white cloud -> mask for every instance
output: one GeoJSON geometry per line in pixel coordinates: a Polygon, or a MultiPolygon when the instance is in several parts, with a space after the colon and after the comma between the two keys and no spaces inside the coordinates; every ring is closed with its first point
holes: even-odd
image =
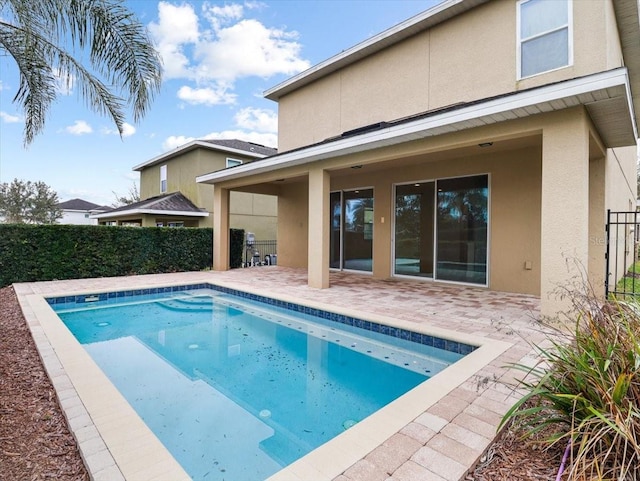
{"type": "Polygon", "coordinates": [[[299,57],[301,45],[295,41],[298,33],[268,28],[258,21],[251,19],[243,19],[233,25],[216,30],[217,39],[207,42],[199,42],[196,46],[196,57],[200,62],[196,69],[198,79],[221,80],[232,82],[241,77],[256,76],[266,78],[276,74],[292,74],[297,73],[309,67],[309,62],[299,57]]]}
{"type": "Polygon", "coordinates": [[[235,103],[237,95],[228,92],[226,86],[221,84],[214,87],[198,88],[192,88],[188,86],[182,86],[177,93],[178,98],[190,104],[201,104],[210,106],[224,104],[231,104],[235,103]]]}
{"type": "Polygon", "coordinates": [[[162,1],[158,5],[158,23],[153,22],[149,24],[149,30],[157,45],[158,50],[163,60],[164,75],[165,79],[176,78],[191,78],[193,74],[189,73],[189,61],[183,50],[185,45],[197,43],[199,37],[198,18],[191,5],[185,4],[178,6],[162,1]]]}
{"type": "Polygon", "coordinates": [[[21,121],[21,117],[13,115],[7,113],[3,111],[0,111],[0,119],[6,123],[17,123],[21,121]]]}
{"type": "Polygon", "coordinates": [[[75,76],[67,72],[62,74],[59,69],[55,68],[51,70],[55,79],[57,91],[62,95],[68,96],[72,94],[75,81],[75,76]]]}
{"type": "Polygon", "coordinates": [[[236,124],[243,129],[254,130],[259,132],[276,133],[278,128],[277,113],[271,110],[247,107],[238,111],[234,117],[236,124]]]}
{"type": "Polygon", "coordinates": [[[5,86],[1,80],[0,81],[0,91],[5,90],[9,89],[8,88],[6,85],[5,86]]]}
{"type": "Polygon", "coordinates": [[[84,120],[76,120],[74,124],[66,127],[64,130],[68,133],[75,135],[80,135],[92,133],[93,131],[92,127],[84,120]]]}
{"type": "MultiPolygon", "coordinates": [[[[255,143],[274,148],[277,144],[277,134],[251,131],[237,130],[226,130],[218,132],[213,132],[197,138],[200,140],[209,139],[237,139],[255,143]]],[[[180,136],[170,136],[163,142],[162,147],[164,151],[172,150],[196,139],[195,137],[180,136]]]]}
{"type": "Polygon", "coordinates": [[[189,142],[196,139],[194,137],[178,136],[170,136],[163,142],[162,147],[165,151],[171,150],[189,142]]]}
{"type": "MultiPolygon", "coordinates": [[[[132,125],[128,123],[124,122],[122,128],[123,132],[122,133],[122,137],[130,137],[136,133],[136,128],[132,125]]],[[[118,129],[107,128],[103,128],[101,133],[108,135],[119,135],[118,129]]]]}
{"type": "Polygon", "coordinates": [[[244,6],[239,4],[227,4],[223,6],[205,4],[203,7],[203,12],[205,17],[210,22],[214,29],[218,29],[224,24],[230,21],[242,18],[244,13],[244,6]]]}
{"type": "Polygon", "coordinates": [[[125,137],[129,137],[135,134],[136,132],[136,128],[132,125],[125,122],[124,124],[123,122],[123,129],[122,136],[125,137]]]}
{"type": "Polygon", "coordinates": [[[213,105],[230,102],[235,80],[241,78],[255,76],[266,78],[278,74],[294,74],[306,69],[311,65],[300,57],[301,46],[296,40],[298,36],[297,32],[280,29],[269,28],[258,20],[243,18],[248,11],[259,9],[264,5],[256,2],[213,5],[205,2],[199,19],[191,4],[174,5],[162,0],[158,5],[158,20],[149,24],[149,30],[163,59],[165,80],[181,78],[197,82],[196,87],[187,92],[183,86],[179,93],[190,103],[213,105]],[[208,99],[196,98],[198,94],[208,99]]]}
{"type": "Polygon", "coordinates": [[[206,135],[201,139],[238,139],[263,145],[269,147],[273,147],[277,146],[277,134],[251,131],[235,130],[227,130],[220,132],[213,132],[206,135]]]}

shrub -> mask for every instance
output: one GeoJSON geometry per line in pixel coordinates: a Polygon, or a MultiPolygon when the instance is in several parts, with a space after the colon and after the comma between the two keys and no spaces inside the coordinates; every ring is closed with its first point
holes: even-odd
{"type": "MultiPolygon", "coordinates": [[[[119,227],[75,225],[14,225],[0,224],[0,287],[17,282],[27,282],[60,279],[70,279],[199,270],[212,267],[213,232],[211,228],[189,229],[119,227]]],[[[243,231],[231,229],[232,243],[230,264],[234,266],[241,264],[243,231]],[[239,237],[239,247],[234,244],[239,237]]]]}
{"type": "Polygon", "coordinates": [[[640,480],[640,307],[636,304],[613,302],[602,303],[590,295],[571,294],[576,318],[570,331],[557,329],[547,338],[549,347],[535,346],[541,362],[532,368],[522,365],[513,366],[528,375],[520,383],[527,393],[503,418],[503,425],[509,418],[518,417],[533,434],[549,427],[558,428],[546,442],[570,444],[570,463],[568,467],[568,480],[640,480]],[[535,399],[534,407],[524,404],[535,399]]]}

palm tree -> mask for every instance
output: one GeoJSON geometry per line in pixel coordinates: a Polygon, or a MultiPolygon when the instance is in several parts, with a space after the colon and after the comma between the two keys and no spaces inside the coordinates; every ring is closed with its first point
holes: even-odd
{"type": "Polygon", "coordinates": [[[24,144],[28,146],[43,129],[49,108],[60,92],[60,81],[67,90],[77,86],[80,95],[91,109],[112,119],[122,135],[126,109],[131,108],[134,122],[138,122],[147,112],[155,94],[159,91],[161,82],[161,60],[151,41],[145,28],[121,0],[0,0],[0,54],[10,56],[16,62],[20,77],[19,88],[13,100],[23,108],[25,117],[24,144]],[[75,56],[88,52],[88,60],[84,64],[75,56]]]}

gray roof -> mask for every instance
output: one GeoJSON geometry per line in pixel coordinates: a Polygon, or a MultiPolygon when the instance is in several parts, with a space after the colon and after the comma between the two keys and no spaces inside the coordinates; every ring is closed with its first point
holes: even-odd
{"type": "Polygon", "coordinates": [[[77,198],[66,201],[57,204],[58,208],[66,210],[71,210],[86,211],[95,210],[102,207],[97,204],[77,198]]]}
{"type": "Polygon", "coordinates": [[[107,213],[112,214],[118,212],[124,213],[128,211],[141,209],[159,211],[203,212],[205,211],[199,208],[194,204],[180,192],[172,192],[174,193],[165,194],[145,199],[135,203],[109,210],[107,213]]]}
{"type": "Polygon", "coordinates": [[[269,156],[277,154],[277,149],[269,147],[259,144],[236,139],[199,139],[203,142],[239,150],[243,150],[249,152],[269,156]]]}

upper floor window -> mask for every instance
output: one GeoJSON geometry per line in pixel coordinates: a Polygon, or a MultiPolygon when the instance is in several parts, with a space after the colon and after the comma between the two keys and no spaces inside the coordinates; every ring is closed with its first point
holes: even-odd
{"type": "Polygon", "coordinates": [[[227,168],[232,167],[243,164],[243,161],[241,160],[229,158],[227,158],[226,161],[226,166],[227,168]]]}
{"type": "Polygon", "coordinates": [[[163,165],[161,166],[160,167],[160,192],[162,193],[166,193],[167,191],[167,165],[163,165]]]}
{"type": "Polygon", "coordinates": [[[572,64],[571,15],[571,0],[521,0],[518,4],[518,20],[519,78],[523,78],[564,67],[572,64]]]}

